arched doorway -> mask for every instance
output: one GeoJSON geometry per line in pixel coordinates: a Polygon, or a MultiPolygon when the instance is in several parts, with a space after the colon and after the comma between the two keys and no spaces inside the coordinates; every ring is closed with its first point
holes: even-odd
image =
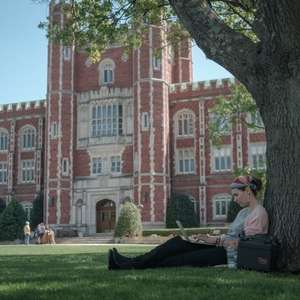
{"type": "Polygon", "coordinates": [[[99,201],[96,206],[96,232],[108,232],[113,230],[115,226],[116,218],[116,209],[115,204],[113,201],[106,199],[99,201]]]}

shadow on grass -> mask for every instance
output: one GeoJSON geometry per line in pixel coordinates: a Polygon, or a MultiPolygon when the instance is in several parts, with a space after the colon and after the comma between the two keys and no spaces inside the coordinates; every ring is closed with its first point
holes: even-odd
{"type": "Polygon", "coordinates": [[[174,300],[193,299],[248,299],[297,300],[300,294],[300,276],[286,276],[245,271],[234,271],[223,268],[174,268],[143,270],[107,271],[107,253],[74,253],[76,254],[48,255],[26,255],[20,256],[16,255],[0,256],[0,299],[4,300],[23,299],[21,300],[34,299],[119,299],[123,300],[130,299],[170,299],[174,300]]]}

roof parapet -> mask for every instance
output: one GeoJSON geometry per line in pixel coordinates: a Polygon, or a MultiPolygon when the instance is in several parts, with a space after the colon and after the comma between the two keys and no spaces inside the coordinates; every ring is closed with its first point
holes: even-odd
{"type": "Polygon", "coordinates": [[[169,89],[170,93],[176,93],[192,91],[203,90],[207,90],[211,89],[229,87],[237,83],[237,80],[234,78],[226,78],[222,79],[210,80],[205,81],[191,82],[187,82],[181,83],[171,84],[169,89]]]}
{"type": "Polygon", "coordinates": [[[20,102],[16,103],[2,104],[0,106],[0,113],[16,111],[17,112],[25,111],[43,108],[44,107],[46,107],[46,100],[37,100],[35,101],[20,102]]]}

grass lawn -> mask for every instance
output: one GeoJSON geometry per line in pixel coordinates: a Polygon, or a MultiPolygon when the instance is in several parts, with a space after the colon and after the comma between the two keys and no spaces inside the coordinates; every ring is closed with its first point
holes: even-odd
{"type": "MultiPolygon", "coordinates": [[[[269,274],[246,271],[236,271],[223,268],[176,268],[145,270],[107,271],[107,246],[68,246],[64,245],[26,246],[0,246],[0,300],[27,299],[64,299],[104,299],[122,300],[131,299],[135,300],[144,299],[166,299],[179,300],[220,299],[224,300],[231,299],[296,300],[300,300],[300,276],[283,274],[269,274]]],[[[120,252],[132,255],[148,250],[146,246],[132,246],[118,245],[120,252]]]]}

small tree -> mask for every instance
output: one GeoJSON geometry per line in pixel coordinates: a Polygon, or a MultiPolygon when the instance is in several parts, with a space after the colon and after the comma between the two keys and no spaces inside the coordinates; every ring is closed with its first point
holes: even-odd
{"type": "Polygon", "coordinates": [[[122,237],[126,236],[130,237],[141,236],[142,232],[142,225],[140,211],[136,205],[132,202],[127,201],[129,202],[126,202],[122,205],[120,213],[117,224],[115,230],[115,234],[114,232],[115,237],[122,237]]]}
{"type": "Polygon", "coordinates": [[[23,238],[23,227],[25,223],[26,219],[25,212],[21,204],[19,203],[14,199],[7,205],[7,206],[3,212],[0,217],[0,240],[13,240],[19,238],[23,238]]]}
{"type": "Polygon", "coordinates": [[[189,196],[185,195],[179,195],[173,194],[172,198],[168,201],[166,217],[166,227],[169,228],[173,228],[177,227],[176,222],[176,220],[180,220],[184,227],[195,227],[199,226],[197,215],[195,211],[194,203],[190,200],[189,196]]]}
{"type": "Polygon", "coordinates": [[[4,200],[0,198],[0,216],[5,209],[6,207],[6,204],[4,200]]]}
{"type": "Polygon", "coordinates": [[[32,208],[30,217],[32,228],[34,228],[40,223],[43,221],[43,192],[39,193],[41,194],[38,194],[33,203],[33,208],[32,208]]]}

